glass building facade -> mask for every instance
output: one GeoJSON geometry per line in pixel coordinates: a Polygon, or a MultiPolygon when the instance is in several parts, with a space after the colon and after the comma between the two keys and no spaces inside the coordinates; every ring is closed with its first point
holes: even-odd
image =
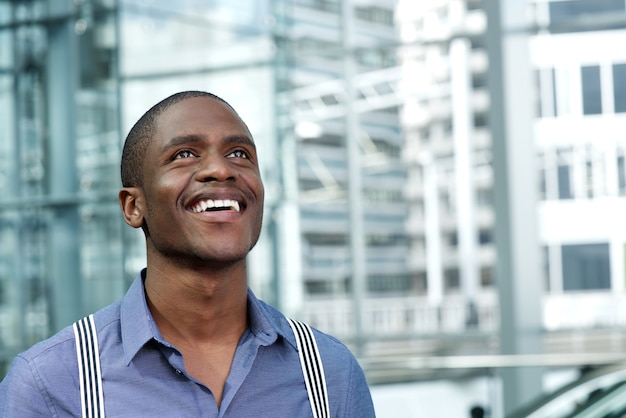
{"type": "Polygon", "coordinates": [[[0,118],[0,227],[0,300],[2,362],[4,367],[16,352],[40,340],[80,315],[121,295],[127,283],[124,271],[126,244],[115,197],[118,188],[120,144],[117,19],[113,2],[86,2],[78,5],[68,2],[4,2],[0,3],[0,101],[2,110],[0,118]]]}
{"type": "Polygon", "coordinates": [[[258,146],[266,193],[264,229],[259,243],[250,256],[249,283],[258,295],[288,313],[352,341],[365,332],[368,299],[404,293],[412,287],[408,274],[403,187],[405,177],[400,155],[402,140],[399,124],[393,2],[285,1],[161,1],[101,0],[65,1],[36,0],[28,1],[0,1],[0,311],[0,344],[3,371],[15,354],[79,318],[119,298],[146,261],[142,232],[126,227],[118,210],[119,162],[124,136],[145,110],[164,97],[181,90],[208,90],[228,100],[247,122],[258,146]]]}

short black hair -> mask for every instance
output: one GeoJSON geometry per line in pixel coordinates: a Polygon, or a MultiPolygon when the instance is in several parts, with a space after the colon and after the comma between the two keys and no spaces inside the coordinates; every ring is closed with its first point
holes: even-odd
{"type": "Polygon", "coordinates": [[[162,100],[149,109],[133,126],[126,137],[122,153],[121,162],[121,179],[123,187],[143,186],[143,159],[147,149],[148,144],[155,134],[157,121],[158,117],[166,110],[173,105],[187,99],[197,97],[208,97],[219,101],[225,104],[234,111],[233,107],[223,99],[216,95],[208,92],[191,90],[176,93],[162,100]]]}

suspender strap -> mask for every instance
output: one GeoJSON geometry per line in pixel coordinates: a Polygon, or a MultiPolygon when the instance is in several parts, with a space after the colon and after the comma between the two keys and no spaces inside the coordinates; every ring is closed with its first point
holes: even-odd
{"type": "Polygon", "coordinates": [[[317,344],[311,329],[307,324],[287,318],[288,321],[293,331],[296,338],[297,346],[306,387],[314,418],[330,418],[330,413],[326,383],[323,366],[317,344]]]}
{"type": "MultiPolygon", "coordinates": [[[[83,418],[105,418],[98,341],[93,315],[89,315],[73,324],[78,365],[82,414],[83,418]]],[[[306,387],[314,418],[330,418],[330,414],[325,376],[321,359],[315,338],[309,326],[299,321],[287,319],[295,335],[301,365],[306,387]]]]}
{"type": "Polygon", "coordinates": [[[93,315],[89,315],[73,324],[75,338],[79,375],[82,418],[105,418],[104,409],[102,383],[99,354],[98,340],[94,322],[93,315]]]}

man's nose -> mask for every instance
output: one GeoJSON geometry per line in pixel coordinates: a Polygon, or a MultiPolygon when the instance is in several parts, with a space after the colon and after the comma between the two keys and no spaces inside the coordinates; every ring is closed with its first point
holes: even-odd
{"type": "Polygon", "coordinates": [[[210,156],[205,156],[201,159],[200,166],[196,174],[197,181],[205,182],[210,181],[226,181],[234,178],[234,172],[226,157],[219,155],[208,155],[210,156]]]}

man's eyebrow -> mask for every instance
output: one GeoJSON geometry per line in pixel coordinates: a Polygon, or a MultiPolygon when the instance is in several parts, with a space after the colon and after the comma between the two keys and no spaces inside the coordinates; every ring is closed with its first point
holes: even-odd
{"type": "Polygon", "coordinates": [[[228,136],[224,138],[224,143],[227,144],[237,144],[249,146],[255,149],[256,149],[256,146],[253,140],[249,136],[243,135],[231,135],[233,136],[228,136]]]}
{"type": "Polygon", "coordinates": [[[204,141],[202,139],[199,135],[185,135],[181,136],[177,136],[170,139],[167,143],[162,146],[161,152],[165,152],[169,150],[183,145],[187,145],[198,144],[204,141]]]}

